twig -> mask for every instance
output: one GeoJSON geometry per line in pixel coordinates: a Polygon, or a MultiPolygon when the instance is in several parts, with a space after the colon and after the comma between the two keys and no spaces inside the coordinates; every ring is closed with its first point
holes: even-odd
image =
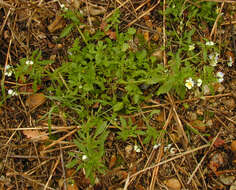
{"type": "Polygon", "coordinates": [[[141,19],[143,17],[153,10],[160,2],[160,0],[158,0],[158,2],[156,4],[146,11],[141,15],[137,18],[135,19],[126,26],[125,28],[129,27],[135,23],[136,21],[137,23],[137,20],[141,19]]]}
{"type": "Polygon", "coordinates": [[[224,5],[224,1],[221,5],[220,12],[217,17],[214,23],[212,30],[211,29],[210,39],[212,39],[213,34],[215,34],[216,33],[217,25],[219,19],[222,15],[222,10],[224,5]]]}
{"type": "Polygon", "coordinates": [[[211,150],[211,149],[213,146],[216,140],[220,133],[219,131],[216,137],[215,137],[210,146],[208,150],[202,158],[198,165],[197,165],[195,169],[192,173],[188,180],[187,184],[189,184],[191,181],[193,177],[199,168],[202,163],[205,159],[208,154],[211,150]]]}
{"type": "Polygon", "coordinates": [[[47,182],[45,186],[44,185],[44,190],[46,190],[49,183],[52,177],[54,172],[57,167],[58,163],[59,165],[60,158],[59,156],[52,170],[47,182]]]}
{"type": "Polygon", "coordinates": [[[158,163],[152,166],[146,168],[137,172],[134,174],[129,177],[131,178],[136,177],[138,175],[147,171],[148,170],[152,169],[156,167],[167,163],[176,159],[180,158],[184,156],[192,153],[202,149],[206,148],[210,146],[211,145],[207,144],[205,145],[204,145],[200,147],[196,148],[192,150],[187,151],[183,153],[180,153],[180,154],[173,157],[164,161],[158,163]]]}
{"type": "Polygon", "coordinates": [[[63,154],[61,146],[61,144],[59,144],[60,148],[60,154],[61,160],[62,170],[64,181],[64,190],[67,190],[66,176],[65,171],[64,163],[63,154]]]}
{"type": "Polygon", "coordinates": [[[51,144],[49,146],[45,147],[44,151],[41,152],[43,152],[48,149],[57,144],[61,141],[63,140],[77,131],[78,129],[77,128],[72,131],[68,133],[64,136],[55,141],[51,144]]]}
{"type": "Polygon", "coordinates": [[[165,6],[166,2],[167,1],[163,0],[163,44],[164,48],[163,55],[163,63],[165,67],[167,65],[166,50],[166,30],[165,32],[166,25],[166,21],[165,10],[165,6]]]}

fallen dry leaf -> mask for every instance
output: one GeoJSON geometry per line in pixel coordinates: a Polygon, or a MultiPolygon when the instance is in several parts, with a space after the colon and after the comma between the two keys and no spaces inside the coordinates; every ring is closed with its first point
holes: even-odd
{"type": "Polygon", "coordinates": [[[48,140],[48,137],[46,132],[42,132],[38,130],[23,130],[23,134],[28,138],[34,140],[38,140],[36,141],[41,140],[48,140]]]}
{"type": "Polygon", "coordinates": [[[225,144],[225,141],[219,137],[217,137],[214,143],[214,145],[216,148],[220,147],[225,144]]]}
{"type": "Polygon", "coordinates": [[[109,169],[110,169],[115,166],[117,158],[115,154],[113,154],[110,160],[109,165],[109,169]]]}
{"type": "Polygon", "coordinates": [[[67,190],[78,190],[78,188],[76,184],[68,184],[67,186],[67,190]]]}
{"type": "Polygon", "coordinates": [[[31,109],[35,109],[36,108],[44,103],[45,103],[46,99],[46,98],[43,93],[35,93],[37,94],[33,94],[29,96],[28,97],[26,100],[25,105],[31,109]]]}
{"type": "Polygon", "coordinates": [[[65,23],[65,21],[64,21],[62,16],[58,15],[57,15],[55,19],[48,27],[49,32],[51,33],[55,32],[55,31],[60,29],[64,27],[65,23]]]}
{"type": "Polygon", "coordinates": [[[205,132],[206,128],[205,123],[204,125],[203,121],[199,120],[194,120],[196,121],[192,121],[189,123],[193,126],[192,127],[197,129],[201,132],[205,132]]]}
{"type": "Polygon", "coordinates": [[[95,16],[104,14],[106,11],[106,9],[104,7],[100,6],[91,6],[90,5],[89,10],[90,15],[95,16]]]}
{"type": "Polygon", "coordinates": [[[217,152],[213,152],[215,153],[212,153],[211,159],[209,163],[209,168],[215,173],[218,169],[219,167],[223,166],[224,162],[224,159],[222,154],[217,152]]]}
{"type": "Polygon", "coordinates": [[[181,185],[178,179],[176,178],[170,178],[172,179],[167,179],[169,180],[165,181],[165,183],[169,190],[180,190],[181,189],[181,185]]]}

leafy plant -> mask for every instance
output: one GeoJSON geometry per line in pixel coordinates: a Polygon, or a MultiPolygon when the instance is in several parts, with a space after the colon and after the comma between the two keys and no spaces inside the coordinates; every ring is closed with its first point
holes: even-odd
{"type": "Polygon", "coordinates": [[[121,140],[126,141],[127,139],[132,137],[135,138],[139,135],[145,135],[145,132],[141,130],[138,130],[136,125],[133,126],[132,123],[131,119],[128,120],[128,124],[124,118],[120,117],[121,127],[117,126],[120,130],[121,131],[117,132],[118,136],[118,139],[123,139],[121,140]]]}
{"type": "Polygon", "coordinates": [[[83,168],[85,169],[85,173],[86,177],[90,179],[93,184],[95,180],[95,173],[97,172],[104,173],[106,169],[105,165],[103,163],[102,158],[104,154],[104,144],[107,137],[109,133],[106,129],[107,123],[100,119],[96,118],[91,118],[86,124],[82,126],[80,130],[78,130],[78,135],[74,142],[80,152],[79,153],[71,152],[70,155],[75,158],[67,164],[67,167],[70,168],[77,166],[77,171],[83,168]]]}
{"type": "Polygon", "coordinates": [[[41,84],[43,78],[48,76],[50,72],[48,70],[48,66],[54,62],[51,60],[42,60],[42,54],[40,50],[35,50],[29,58],[24,58],[20,59],[20,65],[19,63],[15,69],[14,69],[16,81],[20,80],[20,81],[24,83],[33,81],[33,89],[36,91],[38,83],[39,84],[41,84]]]}

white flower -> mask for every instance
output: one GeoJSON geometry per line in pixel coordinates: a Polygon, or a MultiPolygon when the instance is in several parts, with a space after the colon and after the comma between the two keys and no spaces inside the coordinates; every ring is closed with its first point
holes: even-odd
{"type": "Polygon", "coordinates": [[[60,4],[60,6],[63,11],[67,11],[68,10],[67,6],[66,8],[64,4],[60,4]]]}
{"type": "Polygon", "coordinates": [[[190,46],[189,44],[189,49],[187,50],[191,51],[195,49],[195,44],[191,44],[190,46]]]}
{"type": "Polygon", "coordinates": [[[185,85],[188,89],[192,89],[193,85],[194,87],[194,82],[191,77],[187,79],[185,83],[185,85]]]}
{"type": "Polygon", "coordinates": [[[33,65],[35,63],[31,60],[28,60],[24,63],[27,65],[33,65]]]}
{"type": "Polygon", "coordinates": [[[197,85],[199,88],[202,84],[202,81],[203,80],[199,79],[197,81],[197,85]]]}
{"type": "Polygon", "coordinates": [[[230,55],[229,58],[229,62],[227,62],[227,65],[230,67],[232,67],[233,63],[232,57],[230,55]]]}
{"type": "Polygon", "coordinates": [[[161,146],[160,142],[159,144],[155,144],[153,147],[153,149],[156,149],[160,147],[161,146]]]}
{"type": "Polygon", "coordinates": [[[220,72],[217,72],[216,76],[219,78],[223,78],[224,77],[224,73],[220,72]]]}
{"type": "Polygon", "coordinates": [[[13,71],[13,67],[9,65],[6,65],[6,72],[4,73],[6,77],[7,76],[9,77],[12,76],[13,72],[12,69],[13,71]]]}
{"type": "Polygon", "coordinates": [[[141,150],[137,145],[134,145],[134,151],[138,153],[142,151],[141,150]]]}
{"type": "Polygon", "coordinates": [[[216,44],[212,41],[207,41],[205,44],[205,45],[210,46],[212,46],[216,44]]]}
{"type": "Polygon", "coordinates": [[[88,159],[87,155],[83,155],[82,158],[83,162],[84,161],[88,159]]]}
{"type": "Polygon", "coordinates": [[[225,74],[221,72],[217,72],[216,76],[218,79],[219,84],[220,83],[224,81],[224,77],[223,79],[224,75],[225,74]]]}
{"type": "Polygon", "coordinates": [[[213,53],[208,56],[210,60],[210,65],[214,67],[217,65],[219,57],[219,54],[217,53],[213,53]]]}
{"type": "Polygon", "coordinates": [[[11,71],[6,71],[5,74],[5,76],[11,77],[13,72],[11,71]]]}
{"type": "Polygon", "coordinates": [[[224,78],[218,78],[218,82],[221,83],[224,81],[224,78]]]}
{"type": "Polygon", "coordinates": [[[17,92],[11,89],[9,89],[8,92],[9,95],[12,96],[17,96],[19,94],[17,92]]]}

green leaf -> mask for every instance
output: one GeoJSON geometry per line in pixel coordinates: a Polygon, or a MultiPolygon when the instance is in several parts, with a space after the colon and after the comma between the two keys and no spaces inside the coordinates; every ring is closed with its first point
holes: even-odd
{"type": "Polygon", "coordinates": [[[66,36],[70,33],[74,25],[75,24],[70,24],[65,28],[64,28],[60,35],[60,38],[64,38],[66,36]]]}
{"type": "Polygon", "coordinates": [[[171,80],[170,80],[166,82],[158,89],[157,93],[158,97],[160,94],[164,94],[170,91],[173,85],[173,81],[171,80]]]}
{"type": "Polygon", "coordinates": [[[121,111],[119,110],[123,109],[124,105],[123,102],[120,102],[116,103],[113,107],[113,111],[116,112],[121,111]]]}
{"type": "Polygon", "coordinates": [[[136,29],[134,28],[129,28],[127,32],[128,34],[133,35],[136,33],[136,29]]]}
{"type": "Polygon", "coordinates": [[[73,159],[72,161],[67,164],[66,165],[67,168],[72,168],[76,165],[78,164],[78,159],[73,159]]]}

